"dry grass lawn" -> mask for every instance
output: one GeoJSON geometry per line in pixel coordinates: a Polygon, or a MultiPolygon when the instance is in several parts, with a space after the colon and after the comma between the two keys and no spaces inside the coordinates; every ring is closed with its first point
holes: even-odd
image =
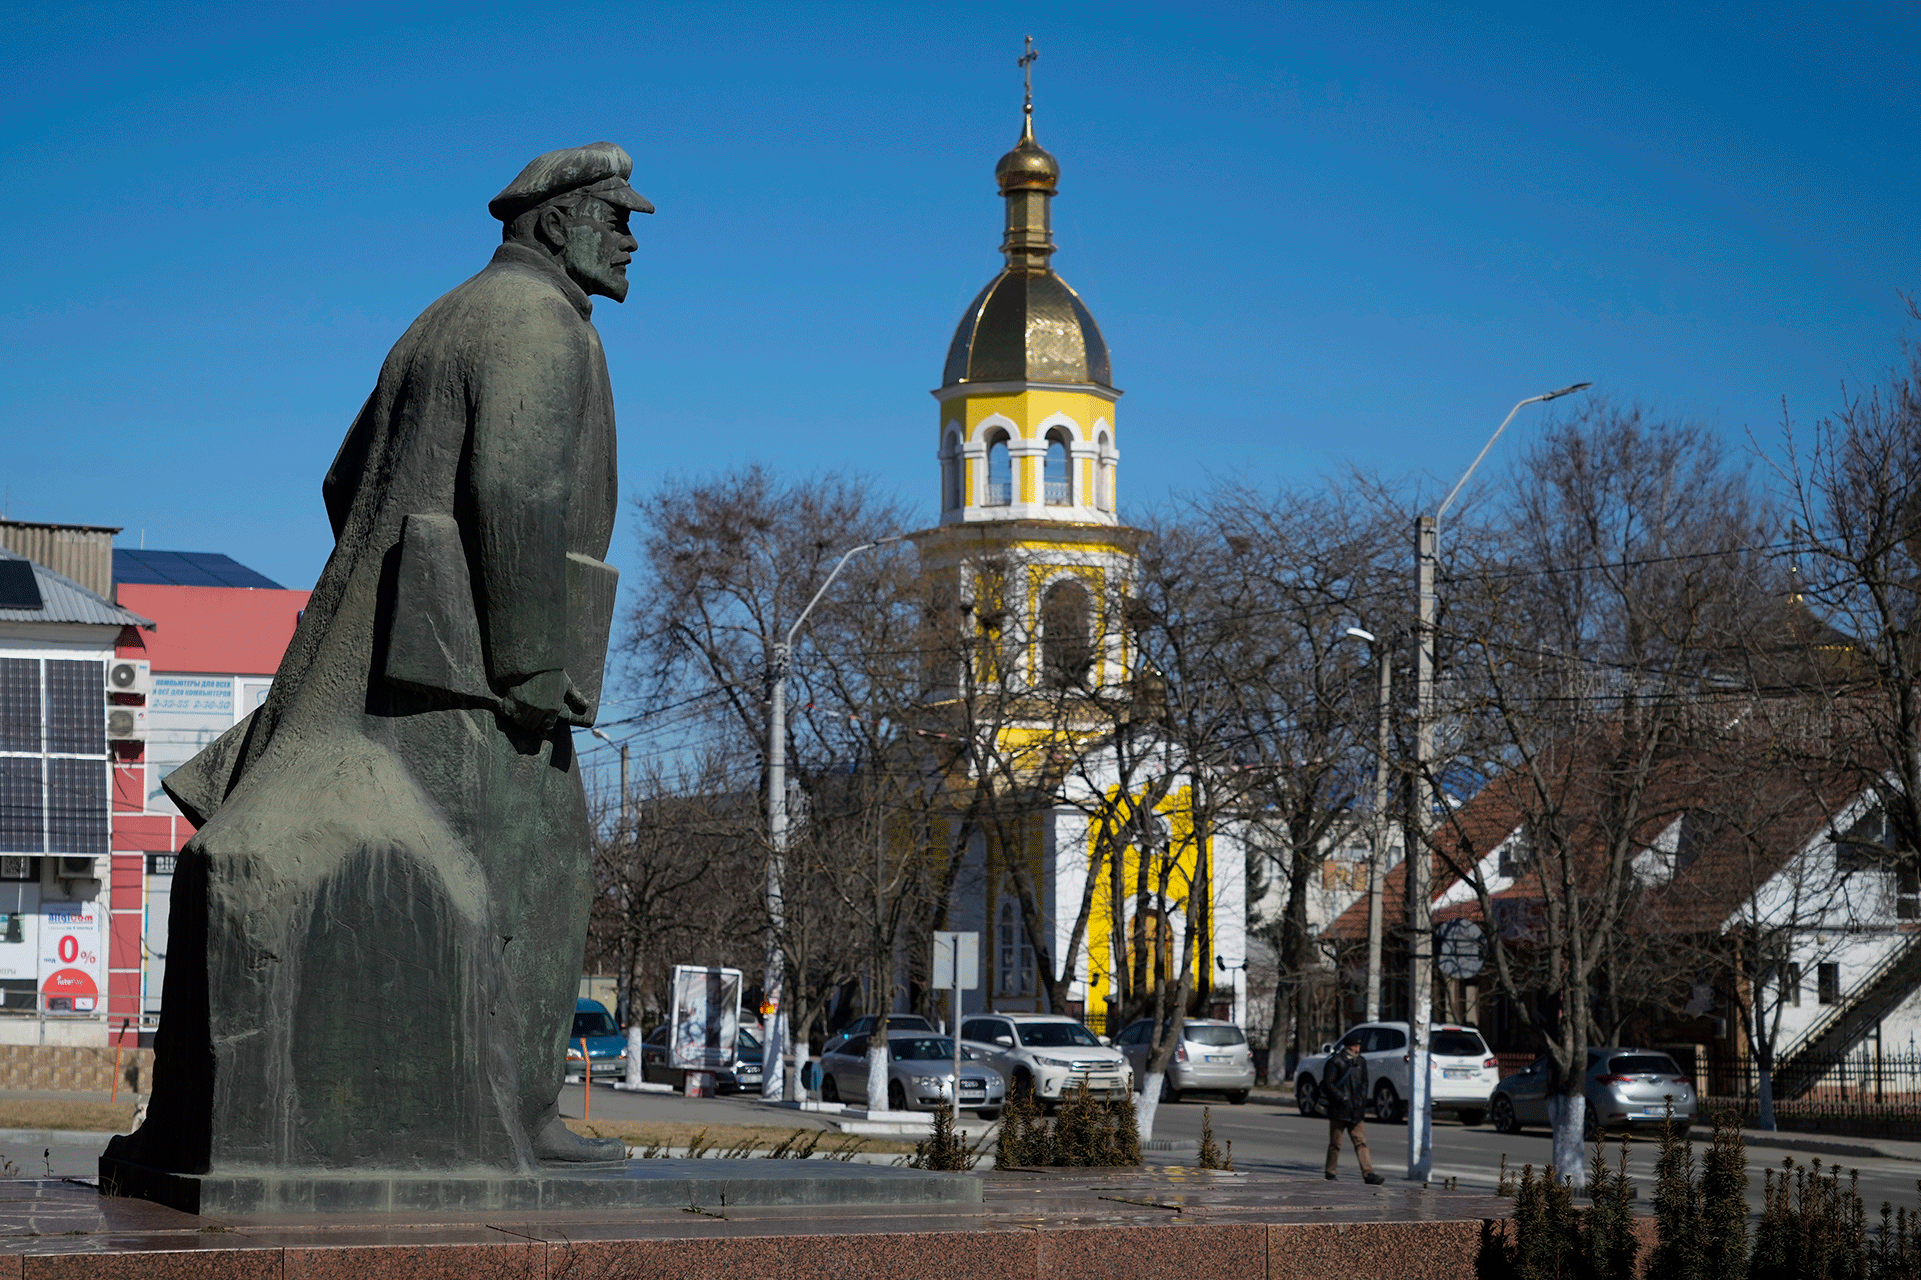
{"type": "Polygon", "coordinates": [[[32,1129],[125,1132],[130,1129],[136,1105],[130,1100],[114,1103],[59,1099],[0,1099],[0,1129],[32,1129]]]}
{"type": "MultiPolygon", "coordinates": [[[[589,1122],[570,1118],[566,1122],[575,1132],[591,1137],[618,1137],[637,1149],[707,1147],[703,1154],[716,1157],[737,1152],[747,1155],[761,1154],[796,1140],[797,1130],[793,1127],[682,1122],[639,1124],[589,1122]]],[[[815,1154],[867,1153],[912,1154],[913,1143],[860,1135],[843,1135],[829,1131],[799,1130],[798,1142],[805,1143],[818,1137],[815,1154]]]]}

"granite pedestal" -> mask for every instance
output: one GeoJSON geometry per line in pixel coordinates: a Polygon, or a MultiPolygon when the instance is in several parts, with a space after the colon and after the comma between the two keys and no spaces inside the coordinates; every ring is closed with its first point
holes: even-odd
{"type": "Polygon", "coordinates": [[[450,1213],[190,1215],[143,1200],[101,1196],[93,1187],[49,1180],[0,1181],[0,1280],[334,1280],[479,1280],[483,1278],[630,1280],[841,1280],[881,1274],[898,1280],[1160,1280],[1173,1275],[1213,1280],[1456,1280],[1473,1275],[1485,1232],[1510,1229],[1511,1202],[1483,1195],[1321,1180],[1318,1170],[1300,1174],[1239,1174],[1163,1168],[1123,1170],[997,1170],[985,1174],[980,1202],[908,1205],[688,1205],[666,1208],[450,1213]]]}

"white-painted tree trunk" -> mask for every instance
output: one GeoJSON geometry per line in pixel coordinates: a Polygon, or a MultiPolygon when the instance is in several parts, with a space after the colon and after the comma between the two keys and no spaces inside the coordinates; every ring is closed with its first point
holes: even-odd
{"type": "Polygon", "coordinates": [[[867,1063],[866,1087],[867,1109],[871,1111],[888,1109],[887,1086],[888,1077],[887,1066],[887,1049],[884,1041],[870,1041],[867,1063]]]}
{"type": "Polygon", "coordinates": [[[1551,1094],[1547,1099],[1552,1131],[1553,1166],[1557,1176],[1570,1183],[1575,1191],[1586,1189],[1587,1163],[1583,1135],[1585,1111],[1585,1097],[1578,1093],[1573,1095],[1551,1094]]]}
{"type": "Polygon", "coordinates": [[[808,1042],[804,1037],[796,1036],[794,1043],[792,1071],[785,1081],[786,1101],[806,1101],[809,1091],[805,1084],[807,1066],[810,1052],[808,1042]]]}
{"type": "Polygon", "coordinates": [[[637,1021],[629,1025],[626,1030],[627,1054],[626,1078],[617,1087],[636,1092],[643,1080],[643,1055],[644,1031],[637,1021]]]}
{"type": "Polygon", "coordinates": [[[1143,1144],[1152,1139],[1158,1105],[1161,1096],[1164,1074],[1144,1074],[1142,1090],[1136,1099],[1137,1129],[1140,1140],[1143,1144]]]}

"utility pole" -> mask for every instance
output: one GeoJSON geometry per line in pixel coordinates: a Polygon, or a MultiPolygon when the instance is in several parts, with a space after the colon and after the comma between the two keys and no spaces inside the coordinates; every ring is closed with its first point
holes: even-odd
{"type": "MultiPolygon", "coordinates": [[[[629,742],[617,743],[600,728],[589,728],[590,735],[612,746],[617,746],[620,754],[620,800],[617,836],[622,845],[631,836],[637,836],[631,821],[629,778],[629,742]]],[[[636,1020],[632,1009],[631,968],[629,964],[629,971],[621,974],[617,984],[617,1012],[624,1026],[636,1020]]],[[[625,876],[623,872],[623,916],[625,905],[625,876]]],[[[622,937],[626,927],[623,920],[622,937]]]]}
{"type": "Polygon", "coordinates": [[[1433,1003],[1432,978],[1432,860],[1423,837],[1435,805],[1430,780],[1434,736],[1435,584],[1439,520],[1518,412],[1528,404],[1552,400],[1593,385],[1587,381],[1518,401],[1435,511],[1434,515],[1418,515],[1415,527],[1417,598],[1416,718],[1414,776],[1415,811],[1407,827],[1407,919],[1410,992],[1409,1011],[1410,1069],[1407,1123],[1408,1181],[1428,1182],[1432,1160],[1430,1035],[1433,1003]]]}
{"type": "MultiPolygon", "coordinates": [[[[825,593],[854,554],[900,539],[897,535],[857,545],[844,553],[782,639],[774,643],[769,670],[769,707],[767,753],[769,855],[766,882],[768,925],[764,965],[762,1005],[767,1011],[764,1026],[762,1099],[780,1100],[786,1097],[789,1024],[784,994],[786,917],[784,895],[785,866],[789,832],[787,801],[785,747],[786,719],[785,689],[795,637],[825,593]]],[[[796,1099],[800,1081],[796,1072],[793,1081],[796,1099]]]]}

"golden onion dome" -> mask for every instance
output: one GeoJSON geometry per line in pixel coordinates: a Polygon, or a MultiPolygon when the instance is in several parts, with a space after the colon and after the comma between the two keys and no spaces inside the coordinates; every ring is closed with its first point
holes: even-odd
{"type": "Polygon", "coordinates": [[[1036,143],[1032,135],[1031,124],[1016,147],[1002,156],[996,165],[995,176],[1000,189],[1004,195],[1014,191],[1031,190],[1054,194],[1057,188],[1060,171],[1058,163],[1052,155],[1036,143]]]}

